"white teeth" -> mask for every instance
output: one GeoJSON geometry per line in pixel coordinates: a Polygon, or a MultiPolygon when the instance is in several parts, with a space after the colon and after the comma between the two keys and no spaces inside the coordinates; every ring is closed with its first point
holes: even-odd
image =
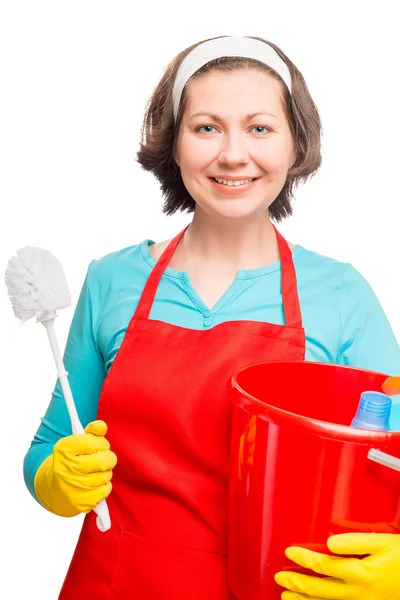
{"type": "Polygon", "coordinates": [[[255,178],[248,179],[244,180],[236,180],[238,181],[229,180],[214,178],[215,181],[222,184],[230,186],[237,186],[252,182],[255,178]]]}

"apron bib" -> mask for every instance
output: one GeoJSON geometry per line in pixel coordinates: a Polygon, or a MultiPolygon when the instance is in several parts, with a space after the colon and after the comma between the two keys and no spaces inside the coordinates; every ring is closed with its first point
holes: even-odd
{"type": "Polygon", "coordinates": [[[289,246],[277,230],[282,271],[282,295],[285,318],[285,326],[254,321],[232,321],[219,324],[208,330],[194,330],[150,319],[149,315],[161,277],[187,227],[170,242],[152,270],[118,352],[106,377],[100,396],[97,417],[108,424],[107,438],[119,460],[113,472],[113,489],[107,500],[112,524],[111,529],[102,533],[96,528],[94,511],[86,515],[72,561],[58,600],[234,600],[228,585],[227,560],[229,479],[232,408],[227,389],[233,371],[252,363],[273,360],[305,360],[305,338],[298,298],[295,271],[289,246]]]}

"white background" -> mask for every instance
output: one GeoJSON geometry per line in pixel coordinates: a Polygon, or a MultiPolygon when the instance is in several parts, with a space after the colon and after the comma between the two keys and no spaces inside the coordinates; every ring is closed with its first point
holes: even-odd
{"type": "MultiPolygon", "coordinates": [[[[1,3],[0,22],[1,91],[0,104],[0,196],[1,200],[0,261],[4,273],[9,258],[22,246],[36,245],[51,251],[62,262],[73,301],[72,306],[59,314],[55,326],[62,351],[89,261],[147,238],[159,241],[172,237],[190,220],[190,215],[162,216],[161,195],[157,181],[134,162],[145,104],[165,67],[184,47],[208,37],[230,34],[261,36],[279,45],[301,71],[321,114],[324,129],[323,165],[319,173],[296,193],[295,215],[279,227],[288,240],[339,260],[351,262],[368,280],[377,294],[399,340],[400,333],[399,286],[399,145],[400,135],[398,67],[400,44],[395,2],[253,2],[168,2],[159,9],[153,1],[138,9],[133,2],[112,1],[26,2],[10,1],[1,3]]],[[[13,313],[4,285],[0,293],[1,340],[1,517],[0,528],[3,552],[1,582],[8,600],[26,598],[57,599],[81,526],[81,518],[63,519],[46,512],[30,497],[22,478],[22,461],[48,404],[55,381],[55,367],[44,327],[31,320],[22,326],[13,313]]]]}

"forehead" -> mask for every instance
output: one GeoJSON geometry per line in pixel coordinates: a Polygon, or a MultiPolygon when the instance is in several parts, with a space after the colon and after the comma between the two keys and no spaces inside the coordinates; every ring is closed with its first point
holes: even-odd
{"type": "Polygon", "coordinates": [[[185,111],[186,115],[201,111],[230,112],[234,113],[238,111],[249,113],[263,110],[284,116],[284,109],[281,84],[267,73],[251,69],[242,69],[229,72],[223,72],[213,71],[200,76],[196,77],[188,83],[186,91],[186,104],[185,111]]]}

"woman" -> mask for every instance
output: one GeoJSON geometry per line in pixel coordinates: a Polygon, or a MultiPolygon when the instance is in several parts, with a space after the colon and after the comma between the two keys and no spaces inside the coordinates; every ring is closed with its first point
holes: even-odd
{"type": "MultiPolygon", "coordinates": [[[[168,67],[153,94],[146,113],[138,162],[158,178],[165,198],[164,212],[169,215],[180,209],[194,213],[191,225],[171,240],[155,244],[149,240],[91,261],[68,337],[64,360],[82,423],[87,424],[85,436],[73,436],[58,381],[49,408],[25,458],[25,478],[32,495],[49,510],[65,517],[88,511],[60,599],[127,598],[169,600],[226,600],[233,597],[227,583],[227,517],[231,410],[225,385],[234,369],[252,362],[275,359],[319,361],[353,365],[393,374],[400,373],[400,350],[384,313],[366,280],[350,265],[346,265],[286,242],[271,223],[290,216],[292,187],[317,172],[320,165],[320,118],[300,72],[278,47],[259,38],[240,38],[225,36],[197,44],[180,53],[168,67]],[[98,532],[91,509],[106,496],[113,526],[106,534],[98,532]]],[[[314,579],[305,581],[296,574],[280,581],[287,588],[329,598],[314,579]]],[[[400,563],[398,536],[392,536],[380,569],[387,579],[400,563]]],[[[351,590],[353,575],[358,586],[363,584],[348,558],[344,585],[351,590]]],[[[300,551],[299,562],[311,560],[300,551]]],[[[393,598],[393,588],[383,598],[393,598]]]]}

